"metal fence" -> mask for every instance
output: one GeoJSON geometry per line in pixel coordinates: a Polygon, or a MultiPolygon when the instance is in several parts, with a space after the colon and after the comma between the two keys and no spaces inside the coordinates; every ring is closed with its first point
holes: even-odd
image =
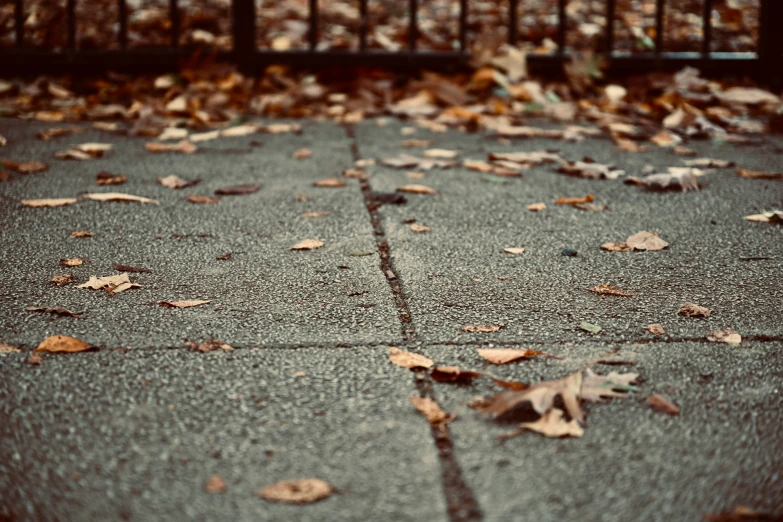
{"type": "MultiPolygon", "coordinates": [[[[319,0],[309,0],[308,30],[308,49],[284,51],[257,48],[256,42],[256,8],[254,0],[231,0],[233,49],[217,52],[217,58],[235,63],[245,72],[252,74],[273,63],[309,68],[340,67],[381,67],[393,69],[443,69],[463,67],[469,60],[468,24],[469,10],[468,0],[459,0],[458,45],[454,51],[422,50],[418,48],[419,30],[417,16],[420,0],[408,0],[408,47],[395,52],[368,48],[368,2],[374,0],[354,0],[359,6],[358,50],[318,50],[319,0]]],[[[713,0],[703,0],[703,35],[700,52],[664,52],[663,45],[667,0],[656,0],[654,50],[648,53],[618,53],[615,49],[614,21],[617,14],[616,0],[606,0],[606,17],[608,21],[600,51],[609,58],[610,73],[643,73],[655,70],[671,70],[688,64],[698,67],[707,74],[756,76],[761,81],[781,86],[783,75],[783,30],[776,26],[783,21],[783,0],[760,0],[758,49],[755,53],[711,53],[713,35],[712,18],[713,0]]],[[[24,0],[15,0],[15,47],[0,49],[0,61],[3,73],[30,74],[69,72],[86,73],[107,70],[150,72],[175,69],[193,50],[178,46],[181,24],[178,0],[169,0],[171,46],[166,47],[137,49],[128,48],[128,12],[126,0],[118,0],[119,49],[91,50],[77,48],[76,0],[66,0],[67,46],[61,50],[30,48],[25,45],[24,16],[24,0]]],[[[528,63],[534,73],[546,74],[560,71],[569,54],[566,48],[566,9],[568,0],[557,0],[557,51],[552,54],[528,56],[528,63]]],[[[520,0],[497,0],[508,3],[508,42],[513,45],[518,43],[520,0]]]]}

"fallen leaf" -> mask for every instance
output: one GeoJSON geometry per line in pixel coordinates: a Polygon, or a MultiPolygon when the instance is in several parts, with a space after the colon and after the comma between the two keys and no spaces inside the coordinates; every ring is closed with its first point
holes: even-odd
{"type": "Polygon", "coordinates": [[[742,339],[740,334],[731,328],[724,328],[711,331],[707,335],[707,339],[712,342],[720,342],[732,345],[737,346],[741,343],[742,339]]]}
{"type": "Polygon", "coordinates": [[[0,354],[15,353],[22,351],[16,347],[9,344],[3,343],[5,342],[0,342],[0,354]]]}
{"type": "Polygon", "coordinates": [[[34,312],[47,313],[69,317],[80,318],[79,315],[64,308],[60,307],[26,307],[25,310],[30,312],[34,312]]]}
{"type": "Polygon", "coordinates": [[[204,196],[194,195],[189,195],[185,198],[190,202],[196,204],[212,204],[220,202],[220,198],[204,196]]]}
{"type": "Polygon", "coordinates": [[[83,260],[79,258],[70,258],[66,259],[61,259],[60,261],[60,265],[64,266],[69,267],[81,266],[83,264],[83,260]]]}
{"type": "Polygon", "coordinates": [[[437,382],[445,382],[467,384],[482,376],[480,372],[462,370],[457,366],[437,366],[432,369],[430,374],[431,378],[437,382]]]}
{"type": "Polygon", "coordinates": [[[560,409],[554,408],[541,415],[537,421],[520,424],[520,430],[501,436],[501,440],[505,440],[518,435],[522,430],[530,430],[551,438],[574,437],[580,437],[584,435],[584,430],[576,419],[572,418],[569,422],[565,420],[564,412],[560,409]]]}
{"type": "Polygon", "coordinates": [[[112,263],[112,268],[119,271],[123,272],[140,273],[151,273],[151,270],[144,268],[137,267],[116,263],[112,263]]]}
{"type": "Polygon", "coordinates": [[[638,390],[633,384],[637,379],[639,374],[633,373],[620,374],[613,371],[606,375],[600,375],[587,368],[584,372],[581,391],[581,399],[593,402],[603,402],[603,399],[610,398],[619,398],[626,397],[629,392],[638,390]]]}
{"type": "Polygon", "coordinates": [[[255,184],[241,184],[220,188],[214,191],[216,195],[245,195],[257,192],[261,187],[261,183],[255,184]]]}
{"type": "Polygon", "coordinates": [[[218,350],[227,351],[231,351],[235,348],[224,342],[210,338],[200,343],[194,342],[187,343],[185,348],[198,351],[202,353],[206,353],[218,350]]]}
{"type": "Polygon", "coordinates": [[[158,201],[147,198],[124,193],[118,193],[110,192],[108,193],[90,193],[84,194],[84,197],[95,201],[104,202],[114,201],[117,202],[137,202],[143,204],[159,204],[158,201]]]}
{"type": "Polygon", "coordinates": [[[300,124],[294,123],[276,123],[278,124],[273,124],[258,126],[256,130],[257,132],[262,133],[278,134],[285,133],[300,133],[302,129],[300,124]]]}
{"type": "Polygon", "coordinates": [[[615,142],[617,145],[617,150],[625,152],[631,152],[638,153],[645,152],[649,149],[647,147],[636,142],[630,139],[614,135],[613,137],[615,142]]]}
{"type": "Polygon", "coordinates": [[[587,196],[580,198],[570,198],[562,197],[558,198],[555,202],[556,205],[574,205],[588,203],[592,202],[595,199],[593,194],[588,194],[587,196]]]}
{"type": "Polygon", "coordinates": [[[417,233],[424,233],[430,231],[430,227],[428,226],[417,224],[416,225],[415,223],[410,225],[410,230],[417,233]]]}
{"type": "Polygon", "coordinates": [[[624,242],[608,242],[610,243],[604,243],[599,247],[603,250],[616,252],[614,251],[627,251],[632,249],[624,242]]]}
{"type": "Polygon", "coordinates": [[[427,369],[433,366],[434,362],[430,359],[422,355],[406,351],[393,347],[389,348],[390,355],[389,361],[394,364],[406,368],[413,369],[422,368],[427,369]]]}
{"type": "Polygon", "coordinates": [[[329,484],[322,480],[314,478],[305,478],[291,481],[282,481],[265,487],[256,495],[268,501],[296,504],[306,504],[318,501],[327,498],[335,492],[329,484]]]}
{"type": "Polygon", "coordinates": [[[416,184],[410,184],[397,188],[397,192],[418,194],[435,195],[438,193],[435,190],[427,186],[416,184]]]}
{"type": "Polygon", "coordinates": [[[744,219],[750,221],[756,222],[771,223],[783,223],[783,211],[779,210],[774,211],[767,211],[760,214],[745,216],[744,219]]]}
{"type": "Polygon", "coordinates": [[[620,170],[613,166],[590,162],[576,161],[578,162],[569,162],[560,166],[557,172],[572,176],[590,179],[604,179],[613,180],[625,175],[625,171],[620,170]]]}
{"type": "Polygon", "coordinates": [[[320,248],[324,246],[324,244],[322,241],[315,239],[308,239],[301,241],[290,248],[290,250],[310,250],[320,248]]]}
{"type": "Polygon", "coordinates": [[[648,331],[652,333],[654,335],[665,335],[666,333],[665,329],[664,328],[661,324],[655,323],[656,324],[651,324],[646,327],[648,331]]]}
{"type": "Polygon", "coordinates": [[[111,295],[117,294],[129,289],[141,287],[140,285],[135,283],[130,282],[129,277],[127,273],[123,273],[118,275],[101,277],[91,276],[87,283],[81,285],[77,285],[78,288],[103,289],[111,295]]]}
{"type": "Polygon", "coordinates": [[[726,103],[735,103],[747,105],[772,104],[776,105],[781,103],[781,99],[777,96],[768,91],[762,89],[750,87],[732,87],[724,91],[718,93],[717,96],[720,100],[726,103]]]}
{"type": "Polygon", "coordinates": [[[26,359],[26,363],[32,365],[39,365],[42,363],[42,359],[39,353],[33,353],[26,359]]]}
{"type": "Polygon", "coordinates": [[[774,172],[762,172],[739,168],[737,170],[737,174],[742,177],[750,179],[778,180],[783,180],[783,173],[774,172]]]}
{"type": "Polygon", "coordinates": [[[520,359],[546,355],[536,350],[524,349],[477,349],[478,355],[490,362],[490,363],[498,365],[506,364],[520,359]]]}
{"type": "Polygon", "coordinates": [[[101,143],[85,143],[73,147],[67,150],[55,153],[55,157],[62,159],[87,160],[102,157],[106,151],[107,152],[113,149],[113,145],[101,143]]]}
{"type": "Polygon", "coordinates": [[[72,127],[64,128],[60,127],[58,128],[50,128],[39,132],[35,135],[43,141],[47,141],[54,138],[68,135],[76,133],[80,133],[84,131],[81,127],[72,127]]]}
{"type": "Polygon", "coordinates": [[[191,134],[187,136],[190,142],[195,143],[214,140],[221,136],[221,131],[215,130],[201,133],[197,133],[191,134]]]}
{"type": "Polygon", "coordinates": [[[507,247],[509,248],[504,248],[504,252],[511,254],[516,255],[523,253],[526,249],[523,247],[507,247]]]}
{"type": "Polygon", "coordinates": [[[423,170],[430,170],[434,168],[447,168],[455,166],[458,162],[448,159],[423,158],[405,154],[394,157],[384,158],[380,159],[382,164],[390,167],[411,169],[412,168],[423,170]]]}
{"type": "Polygon", "coordinates": [[[160,305],[165,307],[184,308],[193,307],[209,303],[211,301],[205,300],[184,300],[180,301],[163,301],[159,302],[160,305]]]}
{"type": "Polygon", "coordinates": [[[43,172],[48,170],[48,166],[44,163],[39,161],[23,162],[19,162],[3,159],[1,162],[5,168],[24,174],[43,172]]]}
{"type": "Polygon", "coordinates": [[[477,325],[470,325],[464,326],[461,330],[465,332],[476,333],[489,333],[497,331],[503,329],[505,325],[479,324],[477,325]]]}
{"type": "Polygon", "coordinates": [[[96,176],[96,181],[97,185],[101,186],[112,185],[119,185],[124,184],[127,180],[127,176],[120,174],[113,174],[105,171],[101,171],[96,176]]]}
{"type": "Polygon", "coordinates": [[[600,326],[592,324],[588,322],[584,321],[583,321],[579,323],[579,328],[583,330],[593,334],[597,334],[601,332],[603,330],[600,326]]]}
{"type": "Polygon", "coordinates": [[[589,291],[602,295],[624,296],[625,297],[634,296],[635,294],[630,293],[620,289],[616,286],[605,284],[601,284],[596,286],[589,289],[589,291]]]}
{"type": "Polygon", "coordinates": [[[673,147],[679,145],[683,141],[680,136],[670,131],[666,130],[661,130],[648,141],[660,147],[673,147]]]}
{"type": "Polygon", "coordinates": [[[312,155],[312,151],[308,149],[304,148],[296,150],[293,154],[293,158],[296,159],[303,159],[308,158],[312,155]]]}
{"type": "Polygon", "coordinates": [[[329,215],[331,213],[323,211],[319,211],[317,212],[307,212],[303,213],[299,216],[309,218],[314,218],[325,217],[329,215]]]}
{"type": "Polygon", "coordinates": [[[673,150],[673,151],[676,155],[683,156],[695,156],[698,154],[697,151],[691,149],[683,146],[675,146],[673,150]]]}
{"type": "Polygon", "coordinates": [[[434,159],[452,159],[456,157],[459,153],[458,151],[443,149],[439,149],[429,149],[424,152],[424,157],[434,159]]]}
{"type": "Polygon", "coordinates": [[[230,253],[226,253],[216,256],[216,260],[222,260],[227,261],[232,259],[232,254],[230,253]]]}
{"type": "Polygon", "coordinates": [[[347,178],[365,180],[369,178],[369,176],[364,170],[356,168],[349,168],[344,170],[341,177],[347,178]]]}
{"type": "Polygon", "coordinates": [[[526,166],[553,163],[564,164],[568,163],[561,157],[555,153],[547,151],[532,151],[530,152],[488,153],[488,159],[493,162],[500,161],[507,161],[526,166]]]}
{"type": "Polygon", "coordinates": [[[765,513],[754,510],[746,506],[738,505],[733,510],[716,514],[709,513],[704,516],[704,520],[708,522],[780,522],[779,518],[770,513],[765,513]]]}
{"type": "Polygon", "coordinates": [[[92,237],[95,235],[93,233],[86,231],[71,231],[70,235],[75,238],[87,238],[92,237]]]}
{"type": "Polygon", "coordinates": [[[701,168],[727,168],[732,167],[736,164],[734,162],[720,159],[708,158],[698,158],[690,160],[684,160],[683,162],[686,166],[690,167],[701,168]]]}
{"type": "Polygon", "coordinates": [[[679,415],[681,409],[675,405],[662,396],[658,394],[653,394],[648,398],[648,403],[652,409],[659,413],[663,413],[671,415],[679,415]]]}
{"type": "Polygon", "coordinates": [[[171,175],[161,178],[157,178],[157,182],[165,187],[172,189],[180,189],[196,185],[200,182],[200,179],[186,180],[176,175],[171,175]]]}
{"type": "Polygon", "coordinates": [[[61,274],[63,275],[54,276],[51,280],[54,284],[60,287],[65,286],[74,282],[72,274],[61,274]]]}
{"type": "Polygon", "coordinates": [[[212,494],[217,493],[222,493],[226,491],[227,487],[225,482],[220,475],[215,474],[210,477],[204,487],[205,492],[212,494]]]}
{"type": "Polygon", "coordinates": [[[313,185],[314,187],[325,188],[335,188],[344,187],[348,184],[342,180],[338,178],[327,178],[314,182],[313,185]]]}
{"type": "Polygon", "coordinates": [[[219,132],[222,137],[240,137],[250,135],[259,132],[259,126],[252,124],[243,124],[229,127],[219,132]]]}
{"type": "Polygon", "coordinates": [[[37,352],[60,353],[70,353],[81,352],[89,349],[92,347],[87,343],[76,338],[60,335],[54,335],[46,339],[38,345],[35,351],[37,352]]]}
{"type": "Polygon", "coordinates": [[[678,311],[678,314],[683,316],[690,317],[708,317],[711,315],[711,311],[707,308],[689,302],[685,302],[678,311]]]}
{"type": "Polygon", "coordinates": [[[443,427],[454,420],[456,416],[443,410],[436,401],[430,398],[413,396],[410,399],[414,406],[427,420],[433,427],[443,427]]]}
{"type": "Polygon", "coordinates": [[[75,198],[51,198],[47,199],[23,200],[21,202],[24,206],[33,207],[57,207],[69,205],[77,202],[78,200],[75,198]]]}
{"type": "Polygon", "coordinates": [[[531,211],[542,211],[546,209],[547,207],[545,203],[541,202],[537,202],[537,203],[528,204],[526,208],[531,211]]]}
{"type": "Polygon", "coordinates": [[[658,173],[643,177],[645,178],[630,177],[624,180],[624,183],[644,186],[646,188],[652,190],[663,190],[680,189],[684,192],[689,191],[695,191],[699,190],[699,186],[697,178],[697,169],[678,169],[674,168],[666,173],[658,173]]]}
{"type": "Polygon", "coordinates": [[[587,203],[582,203],[580,204],[574,204],[573,207],[584,211],[589,211],[596,212],[608,210],[608,206],[603,204],[587,203]]]}
{"type": "Polygon", "coordinates": [[[408,139],[402,141],[401,146],[408,148],[425,148],[431,146],[434,140],[420,139],[408,139]]]}
{"type": "Polygon", "coordinates": [[[669,247],[669,243],[665,241],[654,231],[642,231],[628,237],[625,242],[631,249],[641,251],[658,251],[669,247]]]}
{"type": "Polygon", "coordinates": [[[152,153],[160,153],[173,152],[187,154],[194,154],[198,149],[198,147],[186,139],[174,144],[155,142],[149,142],[145,143],[145,149],[152,153]]]}
{"type": "Polygon", "coordinates": [[[481,161],[467,159],[463,161],[463,165],[468,169],[484,173],[488,173],[504,177],[522,177],[520,170],[524,168],[528,168],[527,166],[507,161],[498,161],[494,164],[482,161],[481,161]]]}

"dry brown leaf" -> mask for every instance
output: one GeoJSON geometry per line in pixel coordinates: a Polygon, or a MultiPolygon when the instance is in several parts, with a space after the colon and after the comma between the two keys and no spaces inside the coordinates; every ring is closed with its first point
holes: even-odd
{"type": "Polygon", "coordinates": [[[55,157],[62,159],[87,160],[102,157],[106,151],[107,152],[113,149],[113,145],[101,143],[85,143],[73,147],[67,150],[55,153],[55,157]]]}
{"type": "Polygon", "coordinates": [[[159,302],[160,305],[166,307],[182,308],[186,308],[198,306],[209,303],[209,300],[184,300],[180,301],[163,301],[159,302]]]}
{"type": "Polygon", "coordinates": [[[81,352],[90,349],[91,346],[87,343],[76,338],[60,335],[55,335],[46,339],[38,345],[35,351],[37,352],[60,353],[70,353],[81,352]]]}
{"type": "Polygon", "coordinates": [[[104,202],[108,202],[112,201],[119,202],[137,202],[143,204],[159,204],[158,201],[147,198],[124,193],[117,193],[112,192],[108,193],[88,193],[84,195],[84,197],[95,201],[104,202]]]}
{"type": "Polygon", "coordinates": [[[187,137],[193,144],[201,142],[210,141],[219,138],[221,135],[221,131],[217,130],[205,132],[191,134],[187,137]]]}
{"type": "Polygon", "coordinates": [[[25,310],[29,312],[46,313],[63,316],[65,317],[82,318],[79,315],[65,308],[61,307],[26,307],[25,310]]]}
{"type": "Polygon", "coordinates": [[[33,116],[36,120],[46,122],[58,122],[62,121],[66,118],[66,114],[62,111],[38,111],[33,114],[33,116]]]}
{"type": "Polygon", "coordinates": [[[437,382],[447,382],[452,383],[467,384],[471,382],[475,379],[481,377],[483,374],[473,371],[462,370],[457,366],[435,366],[430,373],[431,378],[437,382]]]}
{"type": "Polygon", "coordinates": [[[189,349],[198,351],[202,353],[206,353],[218,350],[227,351],[231,351],[235,348],[224,342],[210,338],[200,343],[192,342],[186,344],[186,348],[189,349]]]}
{"type": "Polygon", "coordinates": [[[652,333],[654,335],[665,335],[666,333],[665,329],[664,328],[661,324],[655,323],[656,324],[651,324],[646,327],[648,331],[652,333]]]}
{"type": "MultiPolygon", "coordinates": [[[[520,431],[525,430],[534,431],[550,438],[575,437],[580,437],[584,435],[584,430],[575,418],[566,422],[564,413],[562,410],[555,408],[542,414],[540,418],[534,422],[524,423],[520,424],[520,431]]],[[[516,436],[520,432],[513,432],[513,433],[502,436],[502,440],[516,436]]]]}
{"type": "Polygon", "coordinates": [[[489,333],[494,332],[500,330],[506,326],[504,325],[480,324],[476,325],[469,325],[462,327],[462,331],[473,333],[489,333]]]}
{"type": "Polygon", "coordinates": [[[717,94],[717,98],[726,103],[734,103],[748,105],[770,104],[777,105],[781,104],[781,99],[777,96],[768,91],[762,89],[750,87],[732,87],[717,94]]]}
{"type": "Polygon", "coordinates": [[[408,139],[402,141],[401,146],[408,148],[425,148],[431,146],[434,140],[420,139],[408,139]]]}
{"type": "Polygon", "coordinates": [[[703,517],[708,522],[780,522],[779,518],[770,513],[759,512],[743,505],[739,505],[730,511],[715,514],[710,512],[703,517]]]}
{"type": "Polygon", "coordinates": [[[614,135],[613,138],[617,146],[617,150],[625,152],[631,152],[638,153],[645,152],[649,149],[647,147],[636,142],[630,139],[614,135]]]}
{"type": "Polygon", "coordinates": [[[414,223],[410,225],[410,230],[417,233],[424,233],[430,231],[431,227],[414,223]]]}
{"type": "Polygon", "coordinates": [[[675,405],[662,396],[658,394],[653,394],[648,398],[648,403],[653,410],[660,413],[665,413],[671,415],[679,415],[681,409],[675,405]]]}
{"type": "Polygon", "coordinates": [[[565,164],[565,160],[557,154],[549,151],[533,151],[531,152],[490,153],[488,153],[488,159],[493,162],[500,161],[507,161],[523,165],[535,165],[552,163],[565,164]]]}
{"type": "Polygon", "coordinates": [[[712,342],[720,342],[732,345],[737,346],[741,343],[742,339],[740,334],[731,328],[724,328],[711,331],[707,335],[707,339],[712,342]]]}
{"type": "Polygon", "coordinates": [[[458,162],[450,159],[441,159],[418,157],[407,154],[402,154],[395,157],[382,158],[380,162],[384,165],[395,168],[404,168],[408,169],[412,168],[424,170],[430,170],[434,168],[449,168],[458,164],[458,162]]]}
{"type": "Polygon", "coordinates": [[[669,247],[669,243],[665,241],[654,231],[642,231],[628,237],[625,242],[631,249],[641,251],[658,251],[669,247]]]}
{"type": "Polygon", "coordinates": [[[64,266],[69,267],[81,266],[83,264],[83,260],[80,258],[70,258],[66,259],[61,259],[60,261],[60,265],[64,266]]]}
{"type": "Polygon", "coordinates": [[[232,259],[232,254],[230,253],[226,253],[216,256],[216,260],[220,260],[227,261],[232,259]]]}
{"type": "Polygon", "coordinates": [[[598,212],[607,210],[608,206],[603,204],[587,203],[579,204],[572,205],[577,209],[585,211],[598,212]]]}
{"type": "Polygon", "coordinates": [[[498,365],[506,364],[520,359],[534,357],[541,355],[546,355],[539,351],[527,349],[477,349],[478,355],[490,362],[490,363],[498,365]]]}
{"type": "Polygon", "coordinates": [[[314,182],[313,185],[314,187],[325,188],[338,188],[347,186],[346,182],[338,178],[327,178],[314,182]]]}
{"type": "Polygon", "coordinates": [[[709,158],[697,158],[690,160],[683,160],[684,164],[689,167],[700,168],[727,168],[732,167],[736,164],[731,161],[719,159],[709,158]]]}
{"type": "Polygon", "coordinates": [[[574,205],[588,203],[592,202],[595,198],[593,194],[589,194],[584,197],[580,198],[570,198],[562,197],[558,198],[555,202],[556,205],[574,205]]]}
{"type": "Polygon", "coordinates": [[[344,170],[341,177],[354,179],[365,180],[369,178],[369,175],[364,170],[357,168],[349,168],[344,170]]]}
{"type": "Polygon", "coordinates": [[[129,277],[127,273],[122,273],[117,275],[100,277],[91,276],[87,283],[81,285],[77,285],[78,288],[102,289],[106,291],[111,295],[117,294],[129,289],[141,287],[140,285],[135,283],[130,282],[129,277]]]}
{"type": "Polygon", "coordinates": [[[424,157],[434,159],[452,159],[456,157],[459,153],[458,151],[443,149],[434,148],[436,149],[429,149],[424,152],[424,157]]]}
{"type": "Polygon", "coordinates": [[[413,396],[410,399],[414,406],[427,420],[433,427],[443,427],[454,420],[456,416],[443,410],[436,401],[430,398],[413,396]]]}
{"type": "Polygon", "coordinates": [[[315,502],[327,498],[335,492],[330,485],[322,480],[314,478],[305,478],[301,479],[288,481],[282,481],[265,487],[256,495],[268,501],[296,504],[306,504],[315,502]]]}
{"type": "Polygon", "coordinates": [[[697,151],[691,149],[683,146],[676,146],[673,148],[673,152],[677,155],[682,156],[695,156],[698,154],[697,151]]]}
{"type": "Polygon", "coordinates": [[[596,293],[602,295],[624,296],[625,297],[634,296],[635,294],[622,290],[616,286],[605,284],[601,284],[596,286],[589,289],[590,292],[596,293]]]}
{"type": "Polygon", "coordinates": [[[331,213],[323,211],[319,211],[317,212],[306,212],[301,214],[301,217],[310,218],[314,218],[325,217],[329,215],[331,213]]]}
{"type": "Polygon", "coordinates": [[[593,402],[603,402],[603,399],[610,398],[619,398],[626,397],[630,391],[635,391],[636,387],[631,384],[638,379],[638,374],[634,373],[630,373],[620,374],[613,371],[606,375],[600,375],[595,373],[588,367],[584,372],[581,391],[581,399],[593,402]]]}
{"type": "Polygon", "coordinates": [[[557,172],[572,176],[590,179],[602,179],[613,180],[625,175],[625,171],[617,169],[616,167],[593,162],[579,161],[563,164],[558,168],[557,172]]]}
{"type": "Polygon", "coordinates": [[[406,172],[405,175],[410,179],[422,179],[425,177],[424,173],[416,172],[406,172]]]}
{"type": "Polygon", "coordinates": [[[651,190],[662,190],[681,189],[683,192],[700,190],[697,178],[698,169],[684,169],[670,168],[670,172],[653,174],[643,178],[631,177],[624,180],[624,183],[643,186],[651,190]]]}
{"type": "Polygon", "coordinates": [[[14,346],[3,342],[0,342],[0,354],[15,353],[20,352],[21,350],[14,346]]]}
{"type": "Polygon", "coordinates": [[[63,274],[61,275],[54,276],[51,280],[54,284],[60,287],[65,286],[74,282],[73,275],[71,274],[63,274]]]}
{"type": "Polygon", "coordinates": [[[204,196],[196,195],[190,195],[185,198],[190,202],[196,204],[212,204],[220,202],[220,198],[204,196]]]}
{"type": "Polygon", "coordinates": [[[145,145],[146,150],[152,153],[160,153],[173,152],[187,154],[192,154],[199,150],[197,146],[186,139],[185,139],[175,144],[156,142],[147,142],[145,145]]]}
{"type": "Polygon", "coordinates": [[[271,124],[257,127],[257,132],[262,133],[278,134],[283,133],[300,133],[302,129],[300,124],[294,123],[278,123],[276,124],[271,124]]]}
{"type": "Polygon", "coordinates": [[[250,135],[258,132],[258,126],[253,124],[243,124],[229,127],[220,131],[220,137],[240,137],[250,135]]]}
{"type": "Polygon", "coordinates": [[[526,249],[523,247],[507,247],[509,248],[504,248],[504,252],[511,254],[516,255],[523,253],[526,249]]]}
{"type": "Polygon", "coordinates": [[[488,173],[505,177],[521,177],[520,169],[527,166],[503,160],[499,160],[494,164],[482,161],[466,159],[462,164],[468,169],[484,173],[488,173]]]}
{"type": "Polygon", "coordinates": [[[217,493],[222,493],[226,491],[227,487],[225,482],[220,475],[215,474],[210,477],[206,483],[204,487],[205,492],[212,494],[217,493]]]}
{"type": "Polygon", "coordinates": [[[689,302],[685,302],[678,311],[678,314],[687,317],[709,317],[712,311],[705,307],[700,306],[689,302]]]}
{"type": "Polygon", "coordinates": [[[430,359],[422,355],[406,351],[393,347],[389,349],[390,354],[389,359],[390,362],[398,366],[411,369],[422,368],[427,369],[433,366],[434,362],[430,359]]]}
{"type": "Polygon", "coordinates": [[[742,177],[750,179],[777,180],[783,180],[783,173],[775,172],[762,172],[756,171],[740,168],[737,169],[737,174],[742,177]]]}
{"type": "Polygon", "coordinates": [[[325,245],[322,241],[315,239],[306,239],[299,242],[290,248],[290,250],[311,250],[323,247],[325,245]]]}
{"type": "Polygon", "coordinates": [[[650,142],[660,147],[673,147],[678,145],[682,142],[682,138],[678,135],[670,131],[666,130],[661,130],[654,136],[650,138],[650,142]]]}
{"type": "Polygon", "coordinates": [[[97,185],[101,186],[114,185],[119,185],[124,184],[127,180],[127,176],[120,174],[114,174],[104,171],[102,171],[96,175],[96,181],[97,185]]]}
{"type": "Polygon", "coordinates": [[[295,159],[304,159],[308,158],[312,155],[312,151],[310,149],[302,148],[300,149],[299,149],[294,152],[292,157],[295,159]]]}
{"type": "Polygon", "coordinates": [[[537,203],[528,204],[526,208],[531,211],[542,211],[546,209],[547,207],[545,203],[541,202],[537,202],[537,203]]]}
{"type": "Polygon", "coordinates": [[[199,183],[201,179],[186,180],[176,175],[171,175],[161,178],[157,178],[157,182],[165,187],[172,189],[180,189],[193,186],[199,183]]]}
{"type": "Polygon", "coordinates": [[[783,211],[779,210],[774,211],[768,211],[761,214],[750,215],[743,218],[746,220],[755,222],[772,223],[783,223],[783,211]]]}
{"type": "Polygon", "coordinates": [[[427,186],[422,185],[418,184],[410,184],[397,188],[397,192],[410,193],[416,194],[435,195],[438,193],[435,190],[427,186]]]}
{"type": "Polygon", "coordinates": [[[123,272],[140,273],[151,273],[152,271],[148,269],[144,268],[137,267],[116,263],[112,263],[112,268],[119,271],[123,272]]]}
{"type": "Polygon", "coordinates": [[[32,207],[57,207],[64,206],[76,203],[79,200],[75,198],[50,198],[46,199],[24,200],[20,202],[25,206],[32,207]]]}
{"type": "Polygon", "coordinates": [[[48,170],[48,166],[44,163],[40,161],[23,162],[19,162],[3,159],[1,162],[5,168],[24,174],[43,172],[48,170]]]}
{"type": "Polygon", "coordinates": [[[259,183],[255,184],[241,184],[225,187],[220,188],[214,191],[216,195],[246,195],[251,194],[257,192],[263,186],[259,183]]]}
{"type": "Polygon", "coordinates": [[[39,132],[35,135],[43,141],[47,141],[54,138],[72,134],[76,133],[80,133],[84,131],[81,127],[73,127],[63,128],[62,127],[56,128],[50,128],[39,132]]]}
{"type": "Polygon", "coordinates": [[[187,138],[189,133],[187,129],[174,127],[168,127],[163,130],[163,132],[156,138],[160,141],[177,140],[181,140],[187,138]]]}
{"type": "Polygon", "coordinates": [[[33,353],[26,359],[26,363],[32,365],[39,365],[42,363],[42,359],[39,353],[33,353]]]}
{"type": "Polygon", "coordinates": [[[600,248],[606,251],[618,252],[631,250],[631,247],[624,242],[609,242],[601,245],[600,248]]]}

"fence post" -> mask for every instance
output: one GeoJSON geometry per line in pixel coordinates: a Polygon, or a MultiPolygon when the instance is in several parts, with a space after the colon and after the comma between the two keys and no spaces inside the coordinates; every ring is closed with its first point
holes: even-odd
{"type": "Polygon", "coordinates": [[[783,31],[779,25],[783,20],[783,0],[761,0],[760,11],[760,27],[758,48],[759,62],[759,80],[772,89],[779,90],[783,87],[783,31]]]}
{"type": "Polygon", "coordinates": [[[243,74],[250,75],[254,74],[253,65],[253,58],[255,54],[256,48],[255,38],[256,34],[255,17],[255,0],[232,0],[232,30],[234,59],[240,70],[243,74]]]}

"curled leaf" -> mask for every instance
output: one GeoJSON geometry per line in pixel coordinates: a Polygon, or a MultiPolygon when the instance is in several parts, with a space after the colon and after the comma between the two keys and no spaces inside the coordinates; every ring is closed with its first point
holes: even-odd
{"type": "Polygon", "coordinates": [[[391,347],[389,350],[390,354],[389,359],[390,362],[398,366],[411,369],[422,368],[427,369],[433,366],[434,362],[429,358],[425,356],[391,347]]]}
{"type": "Polygon", "coordinates": [[[91,347],[88,343],[72,337],[60,335],[55,335],[46,339],[38,345],[35,351],[37,352],[60,353],[70,353],[81,352],[90,349],[91,347]]]}

